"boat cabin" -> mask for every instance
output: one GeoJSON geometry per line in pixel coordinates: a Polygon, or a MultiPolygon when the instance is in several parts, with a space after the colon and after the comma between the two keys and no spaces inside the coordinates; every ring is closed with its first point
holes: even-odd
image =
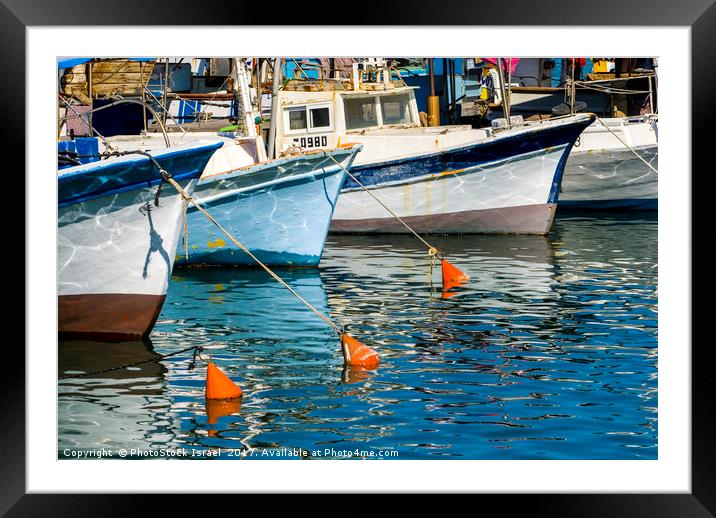
{"type": "Polygon", "coordinates": [[[387,129],[408,128],[420,128],[421,124],[413,87],[406,86],[397,73],[393,75],[386,67],[373,66],[362,63],[355,63],[353,77],[346,79],[290,79],[279,92],[279,123],[276,129],[277,153],[282,153],[294,147],[306,149],[337,147],[349,140],[345,138],[351,135],[363,135],[387,129]]]}

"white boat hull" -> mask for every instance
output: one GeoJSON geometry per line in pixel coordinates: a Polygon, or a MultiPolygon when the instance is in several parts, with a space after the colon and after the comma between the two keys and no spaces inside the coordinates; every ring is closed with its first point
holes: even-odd
{"type": "MultiPolygon", "coordinates": [[[[455,173],[437,173],[418,178],[414,182],[372,188],[371,192],[418,232],[433,233],[519,233],[544,234],[551,228],[556,206],[548,200],[556,170],[567,149],[567,144],[553,148],[482,166],[478,166],[455,173]]],[[[341,193],[334,215],[331,230],[342,232],[368,232],[405,233],[406,228],[361,188],[341,193]]]]}
{"type": "MultiPolygon", "coordinates": [[[[593,116],[583,115],[577,117],[513,128],[488,136],[479,136],[469,143],[447,148],[433,136],[432,149],[427,152],[414,152],[412,156],[380,161],[378,153],[386,153],[385,144],[392,140],[383,133],[376,135],[351,135],[351,139],[365,145],[351,171],[368,190],[370,194],[349,178],[346,182],[335,210],[331,230],[338,232],[381,233],[403,233],[409,231],[370,195],[375,196],[418,232],[437,233],[546,234],[552,225],[565,162],[572,145],[582,129],[594,120],[593,116]],[[380,142],[383,147],[373,145],[374,140],[380,142]]],[[[425,140],[425,134],[400,136],[398,129],[391,145],[397,151],[406,149],[401,140],[417,142],[425,140]]],[[[482,135],[484,130],[455,132],[455,138],[482,135]]],[[[451,132],[444,131],[446,139],[451,132]]]]}
{"type": "MultiPolygon", "coordinates": [[[[156,321],[164,301],[182,228],[185,201],[170,184],[162,184],[157,206],[155,200],[159,186],[158,171],[144,156],[132,160],[104,161],[73,168],[61,174],[58,214],[58,293],[59,335],[66,338],[75,337],[111,340],[137,339],[147,335],[156,321]]],[[[161,166],[174,175],[177,182],[191,195],[209,157],[217,147],[209,145],[181,150],[169,150],[157,158],[161,166]]]]}
{"type": "Polygon", "coordinates": [[[644,209],[656,209],[658,205],[658,175],[623,144],[626,143],[654,168],[658,170],[658,140],[655,120],[639,118],[632,123],[627,119],[604,119],[613,134],[597,121],[583,132],[577,145],[572,149],[567,162],[559,200],[560,207],[579,209],[608,209],[621,208],[644,209]]]}

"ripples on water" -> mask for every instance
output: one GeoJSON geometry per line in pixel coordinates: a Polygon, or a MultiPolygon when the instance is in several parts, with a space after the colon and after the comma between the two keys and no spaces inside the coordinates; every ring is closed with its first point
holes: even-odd
{"type": "Polygon", "coordinates": [[[456,458],[477,459],[656,459],[657,451],[657,224],[655,213],[598,217],[560,216],[549,236],[453,236],[428,239],[473,279],[443,297],[436,269],[431,289],[426,251],[410,236],[330,236],[319,270],[282,270],[278,273],[313,305],[349,326],[352,335],[374,347],[381,356],[380,369],[367,375],[344,370],[336,334],[262,271],[245,269],[175,270],[163,311],[148,343],[106,344],[70,342],[60,343],[60,372],[92,371],[167,354],[194,345],[208,345],[218,366],[241,385],[245,395],[234,413],[208,421],[203,393],[205,368],[189,369],[191,353],[95,377],[59,382],[59,448],[192,448],[333,450],[334,458],[346,450],[396,450],[400,459],[456,458]]]}

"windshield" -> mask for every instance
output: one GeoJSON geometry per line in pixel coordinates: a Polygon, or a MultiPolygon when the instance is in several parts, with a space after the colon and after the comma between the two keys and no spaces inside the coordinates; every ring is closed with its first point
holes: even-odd
{"type": "Polygon", "coordinates": [[[398,94],[400,95],[381,96],[380,101],[382,116],[384,125],[403,124],[407,124],[411,123],[410,110],[410,98],[408,94],[398,94]]]}
{"type": "Polygon", "coordinates": [[[361,97],[357,98],[343,98],[346,124],[346,129],[350,130],[378,126],[377,110],[375,97],[361,97]]]}
{"type": "Polygon", "coordinates": [[[398,94],[361,97],[344,97],[343,100],[346,126],[346,130],[352,130],[391,125],[412,124],[411,106],[410,108],[411,96],[407,92],[398,94]]]}

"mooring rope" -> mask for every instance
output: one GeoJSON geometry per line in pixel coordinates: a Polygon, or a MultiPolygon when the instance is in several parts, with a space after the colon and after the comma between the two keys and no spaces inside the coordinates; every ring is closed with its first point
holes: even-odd
{"type": "MultiPolygon", "coordinates": [[[[147,152],[139,150],[133,150],[131,151],[117,151],[109,153],[94,155],[81,155],[81,157],[98,157],[120,156],[132,154],[139,154],[145,156],[152,162],[159,172],[162,182],[167,182],[171,184],[183,198],[185,201],[190,202],[201,212],[237,246],[241,249],[266,271],[276,280],[286,288],[320,318],[335,330],[340,336],[343,335],[345,326],[334,322],[302,297],[272,270],[262,262],[247,248],[225,229],[191,196],[175,181],[172,175],[162,168],[154,156],[147,152]]],[[[158,189],[155,199],[155,203],[157,203],[160,189],[158,189]]]]}
{"type": "Polygon", "coordinates": [[[156,357],[151,359],[138,361],[125,364],[118,366],[90,372],[74,374],[71,374],[59,377],[58,380],[70,379],[91,376],[128,368],[134,366],[151,363],[157,363],[169,357],[175,356],[192,350],[196,351],[189,368],[193,368],[197,355],[196,356],[197,351],[203,349],[205,346],[193,346],[191,347],[156,357]]]}
{"type": "Polygon", "coordinates": [[[172,185],[186,201],[190,202],[237,246],[242,250],[277,281],[295,296],[315,314],[336,331],[339,336],[343,335],[344,331],[344,326],[335,323],[306,300],[292,288],[272,270],[262,262],[244,245],[220,225],[212,215],[208,212],[191,196],[180,186],[168,172],[160,167],[155,162],[163,179],[172,185]]]}
{"type": "Polygon", "coordinates": [[[186,203],[183,208],[182,212],[183,220],[183,237],[184,245],[185,259],[188,263],[189,258],[188,249],[188,234],[187,215],[188,203],[186,203]]]}
{"type": "Polygon", "coordinates": [[[441,257],[442,253],[423,238],[411,227],[404,221],[375,195],[363,184],[347,169],[324,150],[323,151],[324,155],[332,160],[337,165],[346,172],[347,175],[354,181],[366,192],[402,224],[419,240],[428,247],[428,253],[431,259],[435,256],[441,257]]]}
{"type": "Polygon", "coordinates": [[[616,138],[626,147],[633,153],[645,164],[656,174],[659,172],[648,162],[635,150],[620,138],[615,132],[610,129],[607,125],[599,116],[595,118],[616,138]]]}

